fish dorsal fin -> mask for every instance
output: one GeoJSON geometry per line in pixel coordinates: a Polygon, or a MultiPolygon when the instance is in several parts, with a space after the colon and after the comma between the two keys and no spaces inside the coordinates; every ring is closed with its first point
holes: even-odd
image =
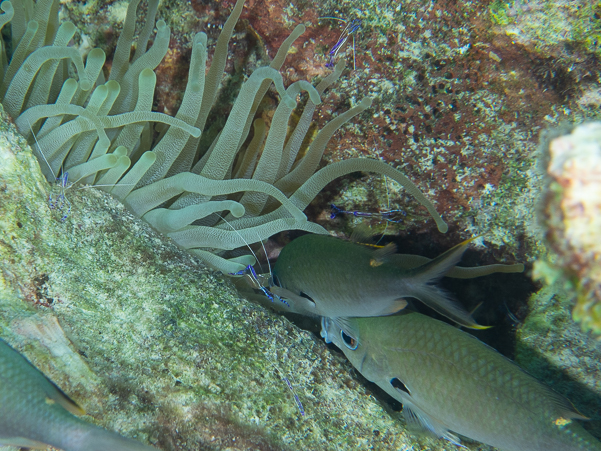
{"type": "Polygon", "coordinates": [[[379,266],[385,262],[389,256],[396,253],[397,248],[394,243],[389,243],[381,248],[374,251],[370,260],[370,266],[375,267],[379,266]]]}
{"type": "Polygon", "coordinates": [[[52,393],[47,393],[46,402],[49,404],[56,403],[60,405],[64,408],[71,413],[75,415],[83,415],[87,412],[82,408],[59,388],[54,382],[47,378],[47,379],[55,390],[52,391],[52,393]]]}
{"type": "MultiPolygon", "coordinates": [[[[439,423],[436,419],[432,418],[411,402],[406,400],[407,395],[403,396],[403,414],[407,424],[408,428],[418,432],[426,433],[430,435],[434,435],[438,438],[443,438],[460,447],[465,448],[461,443],[459,437],[448,430],[443,424],[439,423]]],[[[401,392],[403,391],[397,388],[396,390],[401,392]]]]}
{"type": "Polygon", "coordinates": [[[355,243],[362,244],[371,244],[373,240],[372,239],[372,235],[371,231],[368,226],[364,224],[359,224],[361,225],[356,226],[351,234],[350,241],[355,243]]]}

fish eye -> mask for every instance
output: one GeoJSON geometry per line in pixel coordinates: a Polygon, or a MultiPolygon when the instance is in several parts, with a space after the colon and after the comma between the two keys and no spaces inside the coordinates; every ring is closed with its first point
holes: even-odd
{"type": "Polygon", "coordinates": [[[356,350],[359,344],[357,340],[352,337],[344,332],[345,331],[341,330],[341,337],[345,345],[351,350],[356,350]]]}

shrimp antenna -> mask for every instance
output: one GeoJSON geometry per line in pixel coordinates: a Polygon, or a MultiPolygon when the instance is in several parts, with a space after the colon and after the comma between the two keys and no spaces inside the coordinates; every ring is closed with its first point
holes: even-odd
{"type": "Polygon", "coordinates": [[[40,154],[50,170],[53,177],[55,179],[57,178],[51,166],[42,151],[36,136],[34,132],[31,124],[29,120],[30,119],[27,119],[28,125],[30,129],[39,154],[40,154]]]}
{"type": "MultiPolygon", "coordinates": [[[[388,180],[386,175],[384,175],[384,182],[386,190],[387,202],[387,210],[390,211],[390,201],[388,184],[388,180]]],[[[375,243],[377,246],[384,237],[389,225],[389,221],[386,221],[385,227],[382,233],[380,239],[375,243]]]]}
{"type": "Polygon", "coordinates": [[[299,397],[293,387],[290,381],[274,363],[268,356],[265,356],[272,366],[276,371],[281,379],[286,383],[288,388],[292,393],[296,404],[302,416],[305,416],[305,411],[299,397]]]}
{"type": "MultiPolygon", "coordinates": [[[[225,222],[242,240],[248,248],[254,257],[257,262],[258,262],[262,272],[262,269],[259,260],[257,256],[250,246],[249,244],[239,232],[239,231],[234,228],[227,220],[218,213],[214,213],[225,222]]],[[[255,281],[259,286],[260,284],[257,278],[255,276],[255,281]]]]}
{"type": "Polygon", "coordinates": [[[266,261],[267,261],[268,269],[270,277],[271,279],[272,274],[271,267],[265,246],[263,241],[259,235],[257,231],[256,233],[258,238],[261,243],[262,248],[265,255],[266,261]]]}

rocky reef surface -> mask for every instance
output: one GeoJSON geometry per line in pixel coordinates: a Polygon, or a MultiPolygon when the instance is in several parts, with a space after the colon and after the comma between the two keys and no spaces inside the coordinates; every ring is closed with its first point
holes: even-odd
{"type": "Polygon", "coordinates": [[[240,297],[224,275],[213,273],[134,216],[108,194],[92,189],[70,188],[63,193],[72,206],[65,220],[49,207],[49,197],[61,194],[42,177],[37,161],[6,115],[2,113],[0,140],[0,336],[29,359],[87,411],[87,420],[166,450],[299,450],[412,449],[451,450],[455,446],[439,440],[417,439],[405,432],[403,420],[379,401],[355,379],[352,367],[314,335],[299,329],[289,321],[240,297]],[[289,380],[303,407],[303,416],[284,378],[289,380]]]}
{"type": "Polygon", "coordinates": [[[313,335],[261,307],[241,298],[222,275],[212,273],[134,216],[107,194],[91,189],[68,188],[64,193],[72,208],[64,221],[49,208],[48,197],[58,195],[42,176],[36,159],[3,113],[0,129],[0,326],[1,337],[21,352],[87,411],[88,420],[166,450],[326,449],[408,449],[417,442],[436,450],[452,449],[452,445],[436,441],[417,441],[406,433],[396,413],[392,415],[354,379],[351,366],[332,352],[313,335]],[[304,409],[302,416],[284,377],[290,381],[304,409]]]}
{"type": "MultiPolygon", "coordinates": [[[[0,321],[3,338],[25,355],[88,411],[88,420],[167,450],[309,449],[454,450],[454,444],[407,435],[402,418],[359,382],[351,366],[314,336],[285,319],[239,297],[225,277],[209,271],[102,192],[75,187],[65,190],[71,208],[65,220],[48,202],[61,194],[60,187],[47,185],[32,154],[3,115],[0,140],[0,321]],[[289,379],[303,406],[303,417],[284,378],[289,379]]],[[[552,260],[536,217],[537,203],[545,184],[536,153],[539,131],[564,122],[600,118],[601,92],[598,6],[584,0],[559,8],[559,1],[469,2],[363,2],[360,10],[352,1],[249,0],[238,25],[221,96],[224,115],[244,77],[266,62],[297,22],[309,26],[303,42],[295,44],[284,70],[285,83],[327,75],[325,55],[339,38],[343,25],[319,16],[363,20],[355,44],[355,65],[329,93],[319,119],[321,125],[366,94],[375,96],[374,106],[338,134],[328,146],[327,161],[362,155],[376,156],[402,169],[435,202],[451,228],[446,235],[439,234],[416,203],[382,178],[348,178],[331,186],[310,208],[310,217],[338,234],[349,233],[355,220],[329,220],[329,203],[335,203],[349,210],[374,211],[401,207],[407,216],[388,230],[422,251],[423,242],[444,248],[473,235],[483,235],[478,262],[552,260]]],[[[574,401],[582,413],[593,418],[587,427],[600,438],[601,358],[598,342],[572,321],[573,288],[543,277],[527,303],[528,292],[508,294],[502,315],[514,317],[515,346],[503,349],[524,368],[574,401]]],[[[159,82],[155,103],[156,109],[175,115],[184,88],[192,33],[203,29],[214,41],[234,2],[165,2],[160,14],[173,30],[170,53],[157,71],[159,82]]],[[[62,2],[62,14],[84,31],[77,38],[82,52],[95,46],[114,48],[127,2],[62,2]]],[[[467,289],[476,304],[487,292],[482,281],[467,289]]],[[[353,54],[350,42],[341,52],[353,66],[353,54]]],[[[367,221],[380,232],[387,223],[373,218],[367,221]]],[[[490,449],[468,444],[468,449],[490,449]]]]}

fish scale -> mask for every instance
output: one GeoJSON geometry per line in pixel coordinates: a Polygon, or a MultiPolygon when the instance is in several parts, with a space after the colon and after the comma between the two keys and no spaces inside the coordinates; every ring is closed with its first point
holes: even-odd
{"type": "Polygon", "coordinates": [[[567,400],[533,378],[508,359],[467,333],[442,322],[417,313],[407,313],[402,315],[373,318],[343,318],[322,320],[322,334],[328,342],[335,343],[364,377],[378,385],[403,404],[408,421],[416,421],[439,436],[457,442],[456,433],[496,447],[504,451],[601,451],[601,444],[574,420],[583,418],[567,400]],[[395,378],[402,383],[402,387],[392,385],[395,378]],[[355,344],[354,350],[346,344],[348,339],[355,344]]]}

